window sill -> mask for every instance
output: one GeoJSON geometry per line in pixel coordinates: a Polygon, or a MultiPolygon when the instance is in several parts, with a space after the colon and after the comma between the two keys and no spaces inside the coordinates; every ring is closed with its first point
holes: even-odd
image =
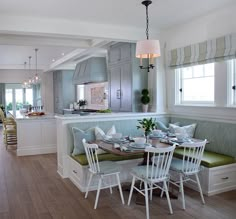
{"type": "Polygon", "coordinates": [[[183,105],[183,107],[187,106],[185,107],[218,107],[214,104],[176,104],[173,106],[182,107],[183,105]]]}

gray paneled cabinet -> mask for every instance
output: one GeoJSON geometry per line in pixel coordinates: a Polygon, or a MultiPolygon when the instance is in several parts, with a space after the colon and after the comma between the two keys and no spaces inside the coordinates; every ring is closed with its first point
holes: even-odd
{"type": "Polygon", "coordinates": [[[141,109],[140,97],[140,93],[143,88],[147,88],[147,82],[148,76],[146,70],[139,70],[139,60],[135,56],[135,44],[127,43],[118,43],[110,47],[108,54],[109,81],[109,93],[110,99],[109,104],[112,111],[125,112],[140,111],[141,109]]]}
{"type": "Polygon", "coordinates": [[[54,112],[56,113],[63,114],[63,109],[68,108],[69,108],[69,104],[74,102],[75,100],[75,86],[72,82],[72,79],[74,71],[66,70],[60,70],[53,72],[53,77],[54,97],[54,112]]]}

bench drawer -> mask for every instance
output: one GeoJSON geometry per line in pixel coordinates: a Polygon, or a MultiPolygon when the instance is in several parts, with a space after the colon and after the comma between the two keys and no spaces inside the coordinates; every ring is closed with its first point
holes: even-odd
{"type": "Polygon", "coordinates": [[[217,190],[222,190],[228,188],[235,187],[236,183],[236,168],[230,168],[225,167],[227,168],[223,168],[216,171],[212,171],[212,172],[210,175],[210,185],[209,183],[210,190],[214,191],[217,190]]]}

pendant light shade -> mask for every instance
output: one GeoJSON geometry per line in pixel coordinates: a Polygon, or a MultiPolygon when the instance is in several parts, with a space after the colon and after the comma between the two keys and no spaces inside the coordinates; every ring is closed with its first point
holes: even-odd
{"type": "Polygon", "coordinates": [[[161,56],[160,51],[160,45],[159,40],[141,40],[143,41],[138,41],[136,45],[136,57],[139,58],[148,58],[152,57],[154,58],[159,57],[161,56]]]}

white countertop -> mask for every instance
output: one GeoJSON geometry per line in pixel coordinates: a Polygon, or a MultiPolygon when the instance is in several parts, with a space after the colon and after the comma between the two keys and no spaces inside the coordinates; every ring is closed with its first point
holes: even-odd
{"type": "MultiPolygon", "coordinates": [[[[15,119],[18,120],[35,120],[50,119],[55,119],[55,114],[49,113],[44,114],[46,115],[38,116],[27,116],[26,114],[22,113],[19,112],[21,111],[16,111],[16,114],[15,119]]],[[[10,112],[11,114],[13,113],[11,112],[10,112]]]]}
{"type": "Polygon", "coordinates": [[[168,113],[164,112],[150,112],[146,113],[140,112],[120,112],[116,113],[112,112],[114,113],[91,113],[87,115],[82,116],[78,114],[71,114],[59,115],[55,115],[55,119],[56,118],[60,120],[75,120],[79,121],[86,120],[93,120],[102,119],[107,120],[114,119],[116,120],[128,118],[136,118],[147,117],[151,117],[165,115],[168,113]]]}

